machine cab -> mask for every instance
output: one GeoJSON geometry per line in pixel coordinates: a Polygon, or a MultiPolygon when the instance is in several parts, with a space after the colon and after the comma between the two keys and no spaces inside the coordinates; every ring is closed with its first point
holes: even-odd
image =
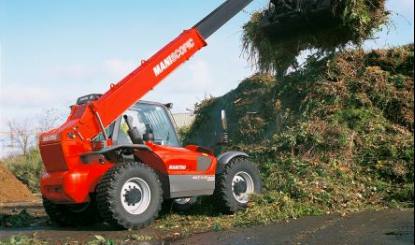
{"type": "MultiPolygon", "coordinates": [[[[129,109],[106,129],[106,133],[111,140],[113,145],[126,145],[135,144],[128,133],[130,123],[130,127],[134,127],[137,129],[139,136],[142,140],[142,143],[149,141],[162,146],[181,147],[181,143],[177,134],[175,121],[169,109],[170,104],[166,105],[157,102],[139,101],[129,109]],[[127,123],[127,116],[131,120],[127,123]]],[[[101,142],[106,140],[101,132],[93,141],[96,142],[101,142]]]]}
{"type": "Polygon", "coordinates": [[[131,122],[133,127],[136,127],[143,141],[151,141],[155,144],[163,146],[180,147],[181,144],[177,135],[175,122],[169,110],[165,105],[159,103],[139,101],[127,111],[124,114],[114,125],[114,131],[113,140],[114,144],[118,145],[133,144],[132,140],[128,134],[129,127],[126,121],[126,116],[132,119],[131,122]]]}

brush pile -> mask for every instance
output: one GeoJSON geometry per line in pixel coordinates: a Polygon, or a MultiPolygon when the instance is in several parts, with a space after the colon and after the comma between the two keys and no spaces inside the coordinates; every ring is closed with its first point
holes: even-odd
{"type": "Polygon", "coordinates": [[[244,25],[243,45],[250,58],[260,71],[277,73],[280,77],[284,76],[289,68],[298,66],[297,57],[303,50],[312,50],[317,57],[322,57],[349,44],[359,45],[364,41],[373,37],[376,31],[380,29],[387,21],[388,13],[385,9],[385,0],[272,0],[270,5],[266,10],[254,13],[248,23],[244,25]]]}
{"type": "Polygon", "coordinates": [[[229,149],[247,151],[261,167],[267,190],[264,199],[260,199],[261,210],[271,209],[266,215],[272,215],[275,211],[265,203],[271,203],[282,195],[291,202],[309,206],[322,212],[359,209],[367,205],[396,205],[403,202],[413,206],[414,190],[414,79],[414,44],[386,50],[375,50],[368,53],[360,50],[339,53],[321,60],[309,59],[305,66],[285,77],[283,82],[278,81],[274,76],[258,74],[244,80],[236,89],[221,97],[207,99],[198,105],[196,111],[196,120],[186,136],[186,141],[210,147],[214,145],[220,130],[220,109],[227,109],[230,138],[232,145],[229,149]]]}

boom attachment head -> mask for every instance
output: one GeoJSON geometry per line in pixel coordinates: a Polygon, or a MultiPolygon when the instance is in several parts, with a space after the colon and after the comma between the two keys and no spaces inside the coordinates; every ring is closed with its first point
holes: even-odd
{"type": "Polygon", "coordinates": [[[338,23],[332,10],[335,1],[331,0],[271,0],[269,8],[264,13],[262,20],[262,27],[273,35],[276,36],[281,36],[285,38],[289,35],[294,35],[303,31],[310,31],[310,28],[314,28],[318,29],[327,28],[331,26],[336,26],[338,23]]]}

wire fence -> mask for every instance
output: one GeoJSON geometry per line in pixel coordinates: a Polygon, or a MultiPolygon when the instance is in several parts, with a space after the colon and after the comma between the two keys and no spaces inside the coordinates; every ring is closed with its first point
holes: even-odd
{"type": "Polygon", "coordinates": [[[0,131],[0,136],[3,135],[9,136],[10,135],[14,135],[19,133],[23,133],[36,135],[40,133],[40,131],[38,130],[19,130],[17,131],[0,131]]]}

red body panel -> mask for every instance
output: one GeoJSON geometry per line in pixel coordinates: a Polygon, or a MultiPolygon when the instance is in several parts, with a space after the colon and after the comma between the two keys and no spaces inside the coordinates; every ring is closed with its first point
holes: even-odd
{"type": "Polygon", "coordinates": [[[95,187],[101,178],[113,165],[109,163],[104,165],[95,163],[75,170],[58,172],[46,173],[41,177],[41,192],[43,196],[52,201],[59,203],[83,203],[89,201],[89,194],[95,191],[95,187]]]}
{"type": "MultiPolygon", "coordinates": [[[[96,186],[99,182],[101,178],[114,164],[109,162],[100,163],[98,162],[86,163],[79,162],[77,166],[69,170],[61,171],[49,171],[42,176],[41,181],[41,189],[42,195],[52,201],[59,203],[83,203],[89,201],[89,194],[94,192],[96,186]]],[[[136,154],[141,160],[160,173],[168,175],[207,175],[211,176],[215,175],[216,165],[217,164],[215,156],[205,153],[182,148],[156,145],[150,142],[146,144],[154,151],[137,151],[136,154]],[[197,159],[202,156],[211,158],[211,164],[207,170],[201,171],[197,170],[197,159]],[[185,168],[175,169],[170,166],[184,166],[185,168]]]]}
{"type": "Polygon", "coordinates": [[[163,161],[167,171],[167,175],[215,175],[216,165],[216,159],[213,155],[187,149],[188,148],[183,148],[164,146],[148,143],[148,144],[152,149],[163,161]],[[197,171],[197,159],[202,156],[211,158],[211,163],[210,167],[206,170],[202,171],[197,171]],[[175,169],[171,166],[186,166],[186,169],[175,169]]]}

